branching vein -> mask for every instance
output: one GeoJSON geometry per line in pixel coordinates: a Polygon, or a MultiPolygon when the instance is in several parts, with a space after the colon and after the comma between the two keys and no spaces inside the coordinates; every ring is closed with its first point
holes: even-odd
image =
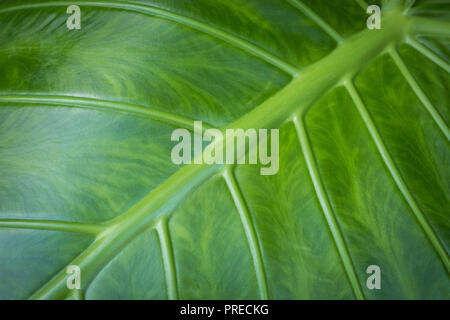
{"type": "Polygon", "coordinates": [[[173,252],[170,236],[167,223],[168,223],[167,218],[161,218],[157,224],[156,227],[160,243],[164,266],[168,296],[169,299],[172,300],[178,299],[177,279],[176,274],[176,269],[173,252]]]}
{"type": "MultiPolygon", "coordinates": [[[[251,111],[227,126],[228,129],[269,128],[277,128],[297,113],[303,112],[324,93],[341,81],[343,77],[362,69],[370,61],[389,45],[404,38],[404,30],[398,27],[399,20],[406,18],[396,13],[385,17],[382,29],[376,32],[363,31],[339,45],[331,54],[305,69],[300,77],[294,77],[289,84],[251,111]]],[[[184,199],[192,190],[218,173],[223,166],[202,164],[182,167],[178,171],[119,216],[108,223],[106,228],[86,250],[70,263],[80,266],[84,273],[87,285],[103,267],[132,239],[143,230],[157,224],[161,218],[174,210],[178,203],[184,199]]],[[[297,121],[296,125],[304,150],[312,178],[338,249],[357,298],[363,298],[350,258],[319,177],[303,124],[297,121]]],[[[53,299],[66,296],[67,292],[65,285],[65,270],[61,270],[30,298],[38,298],[53,299]]],[[[233,143],[227,140],[224,144],[233,143]]]]}
{"type": "Polygon", "coordinates": [[[293,120],[297,133],[300,144],[310,177],[313,183],[314,189],[319,201],[326,220],[339,254],[340,256],[354,293],[357,299],[365,299],[359,283],[348,249],[342,236],[341,232],[330,204],[319,173],[317,169],[316,163],[304,125],[303,120],[296,117],[293,120]]]}
{"type": "Polygon", "coordinates": [[[434,232],[432,228],[410,192],[388,151],[368,111],[353,84],[348,80],[345,85],[353,100],[378,150],[388,170],[408,204],[435,250],[438,254],[445,268],[450,272],[450,261],[445,249],[434,232]]]}
{"type": "Polygon", "coordinates": [[[287,0],[291,5],[298,9],[313,21],[338,43],[341,43],[343,40],[341,36],[328,24],[320,17],[313,11],[302,3],[300,0],[287,0]]]}
{"type": "Polygon", "coordinates": [[[365,12],[368,6],[369,5],[365,2],[367,1],[361,0],[355,0],[356,4],[357,3],[365,12]]]}
{"type": "Polygon", "coordinates": [[[235,203],[237,209],[245,232],[252,256],[258,284],[260,294],[262,299],[268,299],[268,294],[266,276],[261,251],[253,223],[252,222],[248,209],[240,190],[231,167],[227,167],[224,171],[223,175],[229,190],[235,203]]]}
{"type": "MultiPolygon", "coordinates": [[[[123,1],[119,2],[109,1],[83,1],[78,3],[80,5],[94,7],[103,7],[138,12],[152,16],[156,16],[182,24],[199,31],[226,42],[269,63],[292,76],[296,76],[298,72],[297,68],[266,51],[242,39],[224,31],[218,28],[188,17],[160,8],[149,5],[128,3],[123,1]]],[[[56,6],[68,6],[74,3],[71,1],[61,1],[59,2],[47,2],[21,5],[7,8],[0,9],[0,14],[13,11],[56,6]]]]}
{"type": "Polygon", "coordinates": [[[429,49],[417,41],[410,37],[407,39],[407,43],[409,44],[418,51],[430,60],[442,68],[448,73],[450,73],[450,65],[445,61],[429,49]]]}
{"type": "Polygon", "coordinates": [[[103,227],[101,225],[72,222],[60,221],[48,220],[14,219],[5,219],[1,218],[0,221],[0,228],[7,228],[28,229],[47,230],[69,232],[83,233],[98,234],[103,231],[103,227]]]}
{"type": "Polygon", "coordinates": [[[450,131],[445,122],[439,113],[436,109],[432,104],[419,85],[411,74],[401,58],[395,49],[391,49],[389,52],[392,58],[396,64],[402,74],[405,78],[416,95],[425,107],[433,119],[447,139],[450,140],[450,131]]]}

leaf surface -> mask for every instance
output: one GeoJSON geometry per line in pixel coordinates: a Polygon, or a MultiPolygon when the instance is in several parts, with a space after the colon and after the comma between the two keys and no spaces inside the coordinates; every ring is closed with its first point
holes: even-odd
{"type": "Polygon", "coordinates": [[[450,192],[449,149],[449,9],[446,1],[392,1],[226,0],[79,1],[83,22],[80,30],[66,29],[68,1],[5,1],[0,6],[0,252],[0,299],[449,299],[450,192]],[[202,120],[205,128],[280,129],[280,167],[277,175],[261,176],[258,165],[174,165],[171,160],[171,132],[178,127],[193,130],[193,120],[202,120]],[[69,291],[66,286],[66,266],[79,265],[82,271],[82,290],[69,291]],[[382,5],[381,30],[366,30],[367,5],[382,5]],[[381,266],[381,291],[366,288],[368,265],[381,266]]]}

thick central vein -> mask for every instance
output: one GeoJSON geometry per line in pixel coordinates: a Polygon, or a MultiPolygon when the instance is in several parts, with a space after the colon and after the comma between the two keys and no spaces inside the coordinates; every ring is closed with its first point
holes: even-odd
{"type": "MultiPolygon", "coordinates": [[[[408,22],[400,12],[385,13],[383,29],[374,31],[366,30],[347,40],[325,58],[307,68],[301,76],[293,79],[287,86],[253,110],[231,124],[227,128],[235,129],[240,128],[244,129],[277,128],[287,121],[291,120],[295,114],[302,113],[323,94],[347,77],[356,73],[388,46],[403,39],[408,22]]],[[[83,270],[85,284],[89,284],[108,261],[140,232],[158,223],[161,217],[171,213],[178,202],[188,195],[190,191],[218,172],[223,165],[185,165],[162,184],[121,215],[109,223],[104,232],[100,234],[94,243],[72,262],[83,270]]],[[[66,293],[65,278],[65,269],[57,274],[30,298],[54,299],[64,297],[66,293]]],[[[235,142],[225,141],[226,146],[235,142]]]]}
{"type": "Polygon", "coordinates": [[[363,293],[359,284],[355,269],[351,259],[349,251],[346,245],[340,229],[326,193],[325,188],[321,179],[309,140],[306,131],[303,116],[299,120],[297,117],[293,119],[299,141],[307,167],[313,186],[332,236],[332,238],[335,244],[352,287],[353,292],[357,299],[364,299],[363,293]]]}

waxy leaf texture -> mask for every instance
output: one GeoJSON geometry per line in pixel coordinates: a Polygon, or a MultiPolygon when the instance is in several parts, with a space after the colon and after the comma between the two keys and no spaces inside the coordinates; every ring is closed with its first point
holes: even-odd
{"type": "Polygon", "coordinates": [[[449,299],[450,201],[450,155],[449,142],[450,2],[446,0],[374,0],[142,0],[76,1],[81,10],[81,29],[69,30],[66,26],[68,1],[1,0],[0,5],[0,299],[449,299]],[[201,120],[206,128],[279,129],[279,171],[276,175],[262,176],[258,165],[174,165],[171,160],[171,133],[177,128],[193,129],[193,120],[201,120]],[[368,30],[366,8],[373,3],[381,7],[381,29],[368,30]],[[68,290],[66,269],[73,264],[81,268],[81,289],[68,290]],[[366,287],[369,265],[380,266],[381,290],[366,287]]]}

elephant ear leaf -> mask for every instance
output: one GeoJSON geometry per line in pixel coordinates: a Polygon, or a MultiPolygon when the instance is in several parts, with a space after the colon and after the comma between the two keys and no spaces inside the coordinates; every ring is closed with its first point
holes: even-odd
{"type": "Polygon", "coordinates": [[[79,28],[71,20],[67,1],[6,0],[0,3],[0,275],[0,299],[449,299],[450,200],[449,137],[450,8],[447,1],[281,0],[196,0],[76,1],[81,11],[79,28]],[[201,120],[205,128],[279,129],[279,171],[273,175],[260,175],[260,165],[175,165],[171,160],[171,133],[178,128],[194,131],[194,120],[201,120]],[[368,5],[381,6],[380,28],[367,28],[368,5]]]}

